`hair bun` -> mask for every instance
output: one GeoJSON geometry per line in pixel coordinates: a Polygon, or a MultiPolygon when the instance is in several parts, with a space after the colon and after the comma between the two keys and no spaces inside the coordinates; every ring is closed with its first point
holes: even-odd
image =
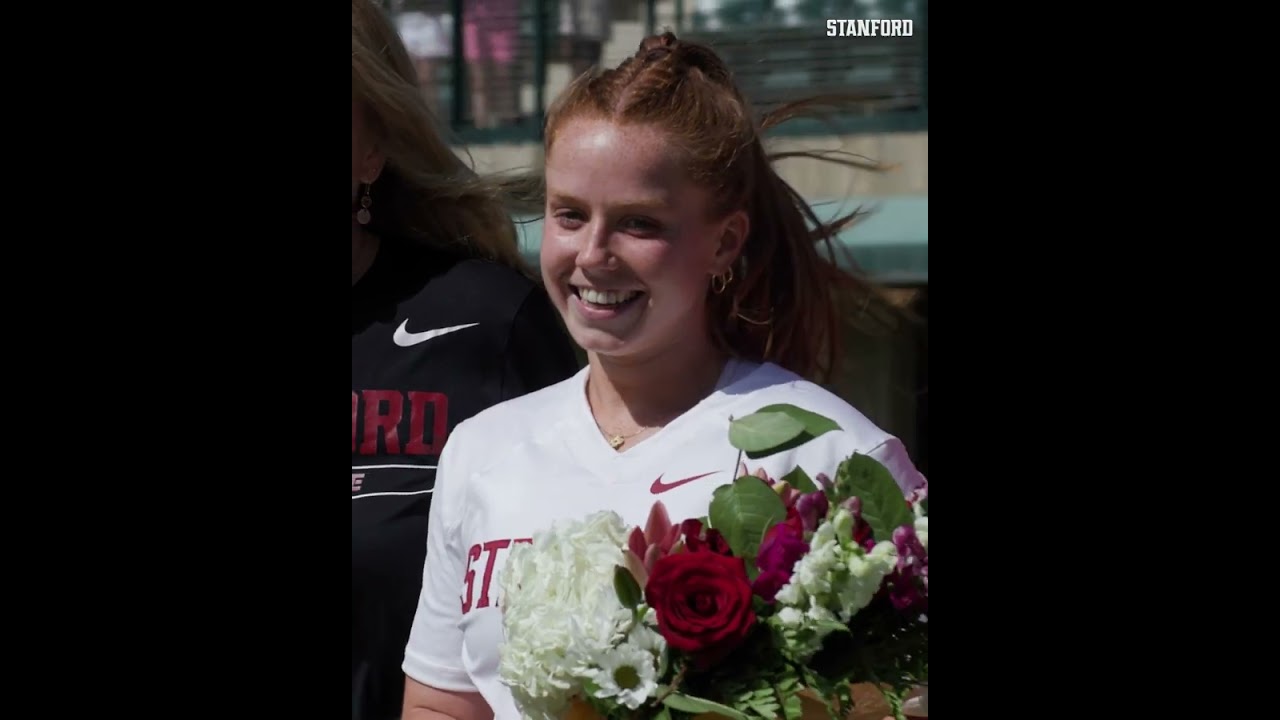
{"type": "Polygon", "coordinates": [[[661,34],[647,37],[641,42],[635,57],[641,66],[647,66],[672,57],[675,72],[682,74],[691,69],[696,69],[713,82],[726,83],[730,81],[730,74],[726,66],[710,48],[694,43],[682,43],[672,32],[668,31],[661,34]]]}
{"type": "Polygon", "coordinates": [[[648,64],[659,61],[674,53],[679,44],[678,40],[672,32],[668,31],[661,34],[647,37],[640,43],[635,57],[644,64],[648,64]]]}
{"type": "Polygon", "coordinates": [[[680,55],[681,64],[689,68],[695,68],[702,72],[705,77],[713,82],[725,84],[730,83],[730,73],[727,67],[719,57],[709,48],[695,44],[685,44],[680,55]]]}

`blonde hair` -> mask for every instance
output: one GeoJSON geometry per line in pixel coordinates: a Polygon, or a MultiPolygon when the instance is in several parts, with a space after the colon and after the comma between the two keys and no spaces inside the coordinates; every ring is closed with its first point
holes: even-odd
{"type": "Polygon", "coordinates": [[[352,0],[352,98],[362,107],[386,158],[386,166],[369,189],[372,202],[370,229],[375,235],[425,243],[474,257],[490,259],[532,274],[519,252],[514,223],[505,205],[503,185],[481,178],[456,155],[437,129],[436,120],[421,92],[413,63],[388,15],[371,0],[352,0]]]}

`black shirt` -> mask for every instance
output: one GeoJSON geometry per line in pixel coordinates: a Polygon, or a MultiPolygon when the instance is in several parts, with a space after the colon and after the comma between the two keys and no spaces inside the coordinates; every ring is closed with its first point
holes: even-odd
{"type": "Polygon", "coordinates": [[[352,291],[352,720],[389,720],[400,717],[404,684],[401,664],[420,590],[426,547],[427,522],[437,459],[450,431],[460,422],[496,403],[570,377],[580,366],[557,314],[541,288],[514,270],[495,263],[452,256],[438,251],[384,241],[371,268],[352,291]]]}

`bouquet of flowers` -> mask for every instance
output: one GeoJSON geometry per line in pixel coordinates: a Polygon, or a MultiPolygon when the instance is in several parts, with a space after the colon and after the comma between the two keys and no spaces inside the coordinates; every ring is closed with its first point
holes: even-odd
{"type": "MultiPolygon", "coordinates": [[[[806,713],[801,697],[821,703],[832,718],[842,718],[852,710],[852,684],[871,683],[878,687],[899,719],[904,693],[928,680],[928,518],[925,491],[906,498],[886,468],[869,456],[854,453],[828,474],[811,478],[799,467],[777,480],[742,470],[735,481],[716,489],[706,516],[673,523],[661,502],[653,507],[645,527],[628,528],[615,512],[603,512],[552,527],[512,550],[503,572],[505,643],[499,670],[524,716],[541,720],[585,718],[678,720],[714,716],[736,720],[796,720],[806,713]]],[[[756,459],[800,445],[839,427],[827,418],[791,405],[773,405],[731,423],[729,437],[740,456],[756,459]]]]}

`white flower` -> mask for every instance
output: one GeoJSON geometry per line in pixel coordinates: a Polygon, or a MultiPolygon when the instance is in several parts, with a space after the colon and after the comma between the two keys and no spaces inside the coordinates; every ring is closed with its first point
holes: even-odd
{"type": "Polygon", "coordinates": [[[884,579],[896,566],[897,550],[889,541],[879,543],[868,553],[852,539],[852,517],[847,510],[841,509],[817,528],[811,540],[810,551],[796,563],[791,580],[775,596],[780,608],[770,621],[781,630],[788,648],[801,660],[806,660],[821,648],[823,639],[840,624],[845,624],[874,598],[884,579]]]}
{"type": "Polygon", "coordinates": [[[647,608],[645,616],[640,623],[634,624],[627,638],[629,642],[659,658],[666,651],[667,645],[665,640],[660,633],[655,630],[656,624],[656,612],[651,608],[647,608]]]}
{"type": "MultiPolygon", "coordinates": [[[[606,660],[615,664],[629,662],[625,643],[632,629],[634,614],[622,606],[614,588],[614,569],[621,565],[629,529],[617,514],[603,511],[581,521],[557,523],[547,530],[535,534],[532,543],[518,545],[511,550],[501,576],[504,591],[503,618],[506,641],[501,650],[499,668],[501,680],[511,688],[518,706],[526,717],[556,720],[562,717],[571,700],[582,691],[584,681],[596,679],[606,660]],[[616,657],[607,653],[615,648],[624,654],[616,657]]],[[[648,655],[647,648],[636,646],[636,651],[648,655]]],[[[619,693],[639,690],[619,687],[619,693]]]]}
{"type": "Polygon", "coordinates": [[[804,621],[805,615],[801,610],[793,606],[783,607],[778,611],[776,616],[779,622],[784,626],[799,627],[804,621]]]}
{"type": "Polygon", "coordinates": [[[916,517],[914,524],[915,533],[926,551],[928,551],[928,516],[916,517]]]}
{"type": "MultiPolygon", "coordinates": [[[[657,680],[665,670],[664,662],[667,645],[665,639],[654,628],[656,624],[656,611],[642,605],[643,614],[640,621],[632,623],[623,643],[599,654],[595,662],[596,670],[591,676],[600,689],[595,693],[597,698],[605,699],[613,697],[630,709],[636,709],[648,699],[656,695],[658,687],[657,680]]],[[[628,623],[632,614],[628,613],[628,623]]]]}
{"type": "Polygon", "coordinates": [[[885,577],[894,570],[897,560],[896,548],[892,542],[884,541],[875,545],[870,553],[850,553],[846,558],[848,573],[836,592],[839,616],[843,622],[847,622],[860,610],[868,605],[879,589],[885,577]]]}
{"type": "Polygon", "coordinates": [[[657,691],[657,659],[653,653],[635,644],[625,643],[615,648],[606,649],[596,655],[593,664],[599,669],[591,675],[598,688],[594,696],[601,699],[615,698],[622,704],[633,710],[638,708],[657,691]]]}
{"type": "Polygon", "coordinates": [[[816,530],[810,541],[810,550],[794,566],[792,580],[781,588],[775,597],[776,601],[786,605],[802,606],[806,595],[826,596],[831,590],[831,575],[835,568],[841,564],[840,549],[833,524],[825,521],[816,530]]]}

